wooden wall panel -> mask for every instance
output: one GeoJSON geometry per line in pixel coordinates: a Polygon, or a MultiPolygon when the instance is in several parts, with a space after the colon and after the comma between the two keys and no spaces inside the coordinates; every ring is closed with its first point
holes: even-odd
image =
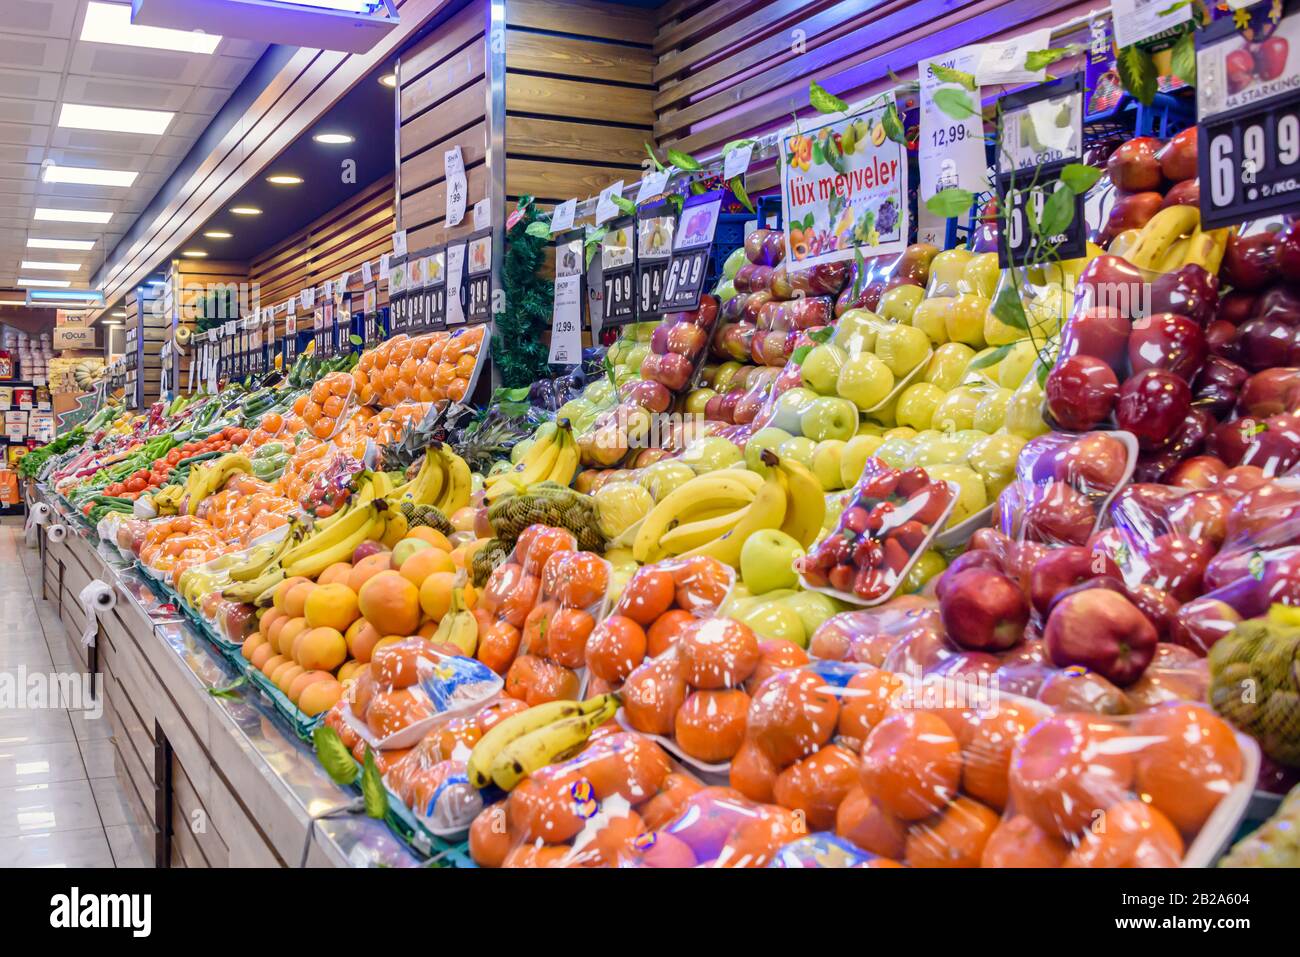
{"type": "Polygon", "coordinates": [[[407,248],[412,252],[473,232],[472,207],[490,193],[486,162],[488,153],[487,0],[473,0],[404,55],[401,60],[400,195],[401,224],[407,235],[407,248]],[[468,191],[465,217],[457,227],[446,227],[446,200],[445,151],[459,144],[465,167],[468,191]]]}
{"type": "MultiPolygon", "coordinates": [[[[178,308],[177,328],[186,325],[193,333],[198,331],[198,319],[207,307],[209,293],[220,291],[223,302],[227,300],[226,289],[233,287],[234,298],[233,313],[227,309],[224,315],[225,320],[243,317],[253,304],[250,300],[251,292],[248,286],[248,264],[244,262],[185,259],[181,258],[172,262],[172,277],[178,308]]],[[[187,385],[192,351],[188,350],[177,358],[177,388],[182,389],[187,385]]],[[[220,315],[212,318],[222,319],[220,315]]]]}
{"type": "Polygon", "coordinates": [[[641,8],[591,0],[509,0],[506,5],[506,193],[511,199],[530,194],[546,206],[572,197],[587,198],[615,180],[637,181],[641,175],[646,143],[653,143],[654,13],[641,8]]]}

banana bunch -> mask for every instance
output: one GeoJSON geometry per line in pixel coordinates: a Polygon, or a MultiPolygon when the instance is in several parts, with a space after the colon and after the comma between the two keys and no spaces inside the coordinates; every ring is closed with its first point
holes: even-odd
{"type": "Polygon", "coordinates": [[[465,603],[463,581],[453,587],[450,608],[441,620],[432,640],[452,645],[458,648],[463,655],[471,658],[477,649],[478,641],[478,621],[465,603]]]}
{"type": "Polygon", "coordinates": [[[1192,206],[1176,205],[1160,210],[1139,230],[1124,231],[1110,243],[1110,252],[1124,257],[1134,266],[1163,273],[1174,271],[1186,265],[1195,264],[1204,268],[1213,275],[1217,275],[1232,228],[1201,231],[1199,209],[1192,206]]]}
{"type": "Polygon", "coordinates": [[[225,575],[199,566],[184,570],[176,582],[176,591],[191,608],[201,608],[204,597],[221,588],[226,579],[225,575]]]}
{"type": "Polygon", "coordinates": [[[469,505],[472,488],[471,472],[465,460],[445,445],[436,443],[428,448],[418,473],[412,480],[380,496],[388,499],[390,505],[396,507],[407,501],[416,505],[433,506],[447,515],[469,505]]]}
{"type": "Polygon", "coordinates": [[[228,478],[235,472],[252,473],[252,464],[247,456],[237,453],[229,453],[209,462],[195,464],[190,470],[183,493],[187,506],[186,510],[188,514],[196,514],[199,505],[202,501],[222,488],[228,478]]]}
{"type": "Polygon", "coordinates": [[[531,773],[575,751],[583,745],[594,730],[614,716],[619,704],[616,694],[604,694],[583,702],[554,701],[535,706],[506,718],[483,735],[475,745],[467,762],[467,776],[474,787],[483,788],[493,783],[505,790],[510,790],[531,773]]]}
{"type": "Polygon", "coordinates": [[[819,481],[804,465],[766,450],[762,462],[769,468],[766,478],[744,469],[724,469],[697,476],[664,497],[646,517],[631,548],[636,561],[645,564],[676,556],[708,555],[736,568],[744,541],[755,532],[765,529],[781,529],[806,548],[818,537],[825,515],[825,499],[819,481]]]}
{"type": "Polygon", "coordinates": [[[579,449],[568,419],[563,419],[558,422],[548,422],[539,426],[527,451],[513,467],[490,479],[486,486],[485,500],[490,504],[510,491],[521,491],[539,482],[548,481],[564,486],[571,484],[579,466],[579,449]]]}
{"type": "Polygon", "coordinates": [[[158,515],[177,515],[186,492],[186,487],[180,484],[171,484],[165,486],[154,493],[152,499],[154,507],[158,515]]]}
{"type": "MultiPolygon", "coordinates": [[[[382,540],[385,531],[387,506],[383,500],[372,500],[364,503],[356,503],[342,511],[342,517],[325,528],[318,528],[280,556],[279,564],[282,577],[305,577],[313,580],[330,565],[350,559],[357,546],[367,540],[382,540]]],[[[262,576],[258,581],[275,574],[273,568],[262,576]]]]}

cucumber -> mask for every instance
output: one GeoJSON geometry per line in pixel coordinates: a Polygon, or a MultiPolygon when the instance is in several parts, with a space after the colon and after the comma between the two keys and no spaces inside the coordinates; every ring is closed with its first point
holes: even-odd
{"type": "Polygon", "coordinates": [[[185,458],[176,463],[175,468],[179,469],[191,465],[192,463],[205,461],[219,457],[227,453],[217,451],[210,451],[185,458]]]}

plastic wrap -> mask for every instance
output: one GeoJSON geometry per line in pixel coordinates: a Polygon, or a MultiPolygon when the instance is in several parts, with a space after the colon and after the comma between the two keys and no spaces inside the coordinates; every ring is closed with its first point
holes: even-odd
{"type": "Polygon", "coordinates": [[[330,440],[340,431],[356,409],[357,401],[355,382],[351,374],[333,371],[314,383],[309,391],[295,401],[293,411],[301,417],[311,435],[320,440],[330,440]]]}
{"type": "Polygon", "coordinates": [[[355,381],[359,400],[364,404],[390,406],[409,399],[425,402],[463,401],[469,390],[484,344],[485,326],[473,325],[449,331],[441,331],[411,337],[404,333],[397,334],[361,356],[351,376],[355,381]]]}

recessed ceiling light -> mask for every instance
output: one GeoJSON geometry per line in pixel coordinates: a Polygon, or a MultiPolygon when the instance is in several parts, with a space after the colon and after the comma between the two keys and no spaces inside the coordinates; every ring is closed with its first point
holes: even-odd
{"type": "Polygon", "coordinates": [[[17,300],[9,299],[0,300],[0,306],[24,306],[27,304],[25,299],[19,299],[17,300]]]}
{"type": "Polygon", "coordinates": [[[72,283],[67,280],[53,280],[29,278],[20,278],[17,283],[18,286],[33,287],[68,288],[72,283]]]}
{"type": "Polygon", "coordinates": [[[47,183],[55,183],[120,187],[131,187],[139,175],[137,171],[114,170],[60,166],[49,164],[44,167],[42,179],[47,183]]]}
{"type": "Polygon", "coordinates": [[[397,84],[397,80],[395,74],[392,73],[386,74],[380,77],[379,82],[385,86],[391,88],[395,88],[397,84]]]}
{"type": "Polygon", "coordinates": [[[236,206],[229,209],[232,214],[244,216],[254,216],[262,214],[262,210],[256,207],[248,206],[236,206]]]}
{"type": "Polygon", "coordinates": [[[35,208],[34,216],[35,220],[106,224],[112,219],[113,213],[90,210],[82,210],[47,208],[35,208]]]}
{"type": "Polygon", "coordinates": [[[267,181],[276,185],[298,185],[303,183],[304,181],[301,177],[289,174],[276,174],[267,177],[267,181]]]}
{"type": "Polygon", "coordinates": [[[317,142],[328,145],[342,145],[354,142],[354,137],[348,134],[336,133],[322,133],[314,135],[313,139],[317,142]]]}
{"type": "Polygon", "coordinates": [[[133,24],[131,20],[131,6],[127,4],[90,2],[79,38],[83,41],[179,51],[209,55],[214,52],[223,37],[195,31],[178,30],[133,24]]]}
{"type": "Polygon", "coordinates": [[[182,251],[182,256],[190,258],[207,258],[207,252],[202,250],[193,249],[191,250],[186,250],[182,251]]]}
{"type": "Polygon", "coordinates": [[[125,310],[117,310],[112,313],[113,316],[118,317],[126,317],[127,314],[125,310]]]}
{"type": "Polygon", "coordinates": [[[204,238],[223,240],[232,238],[232,233],[220,230],[211,230],[203,233],[204,238]]]}
{"type": "Polygon", "coordinates": [[[30,269],[41,270],[66,271],[76,271],[82,268],[80,264],[72,263],[40,261],[29,261],[23,260],[20,268],[26,270],[30,269]]]}
{"type": "Polygon", "coordinates": [[[118,326],[122,324],[121,320],[109,319],[104,319],[100,321],[100,325],[107,326],[118,326]]]}
{"type": "Polygon", "coordinates": [[[64,103],[61,108],[58,126],[64,128],[73,128],[122,133],[160,135],[165,132],[174,116],[174,112],[97,106],[82,104],[64,103]]]}
{"type": "Polygon", "coordinates": [[[30,248],[87,251],[94,247],[96,241],[48,239],[29,237],[26,245],[30,248]]]}

